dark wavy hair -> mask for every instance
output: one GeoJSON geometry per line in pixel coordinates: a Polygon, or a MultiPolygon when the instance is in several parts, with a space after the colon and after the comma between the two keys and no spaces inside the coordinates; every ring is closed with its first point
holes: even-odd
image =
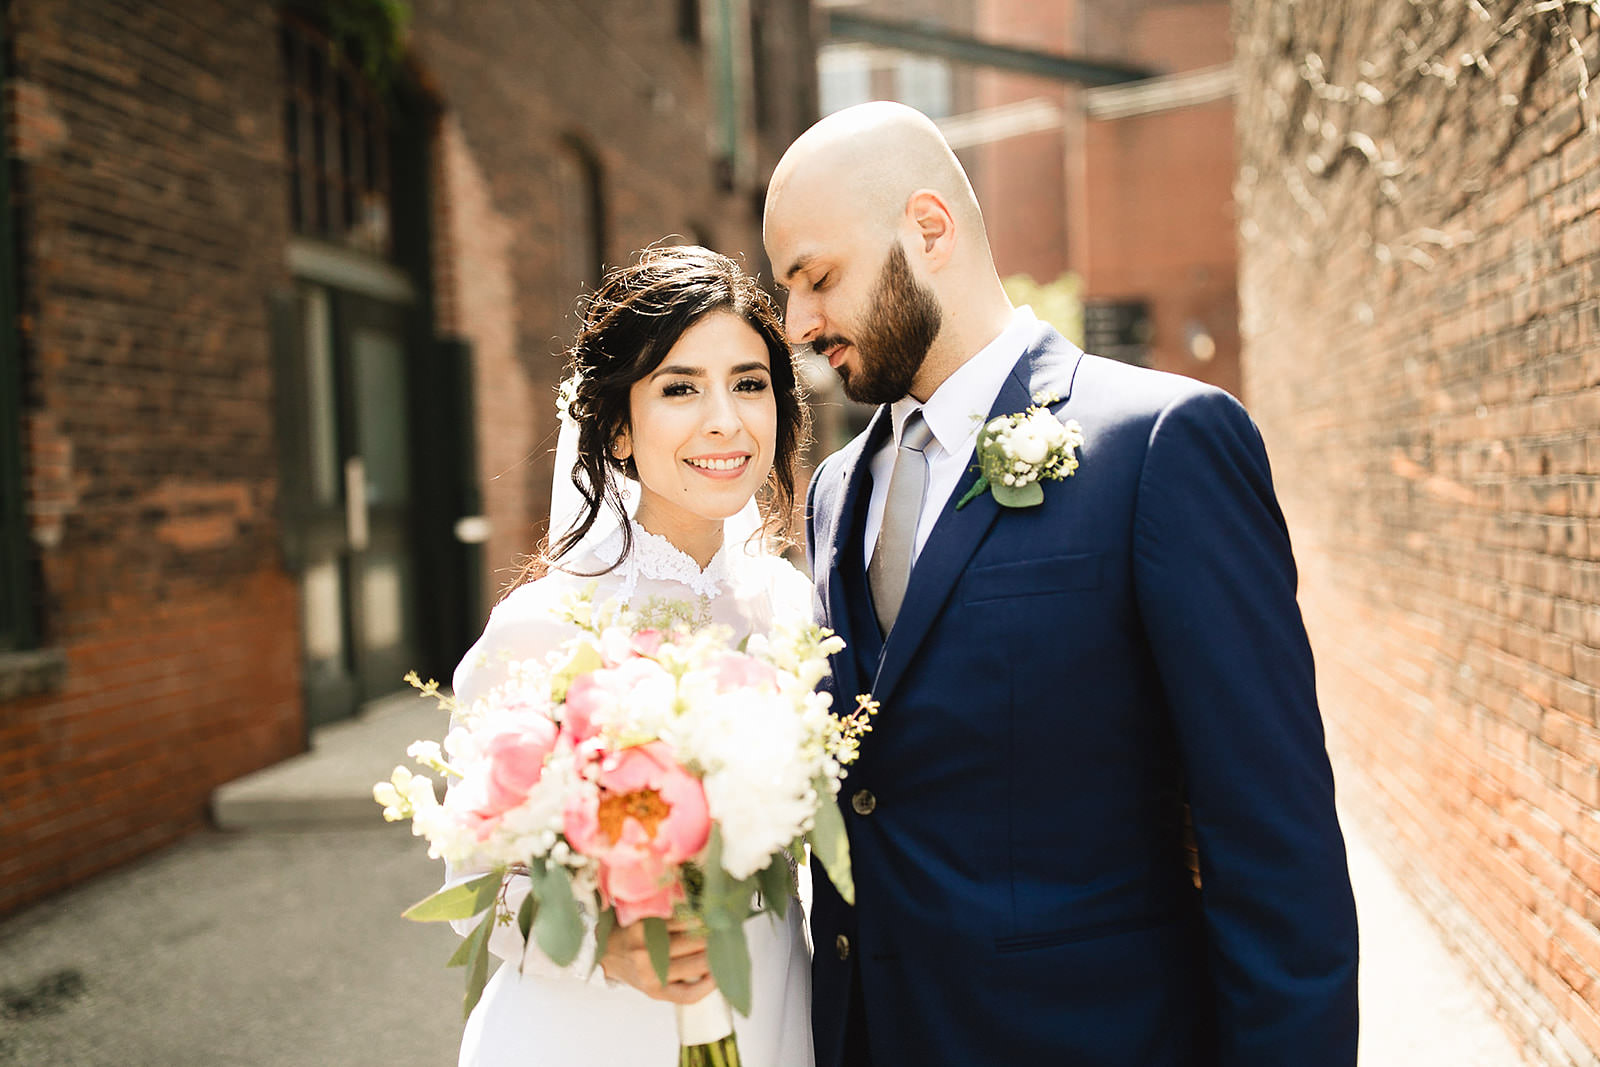
{"type": "Polygon", "coordinates": [[[577,545],[595,524],[603,508],[610,508],[620,522],[624,539],[621,560],[633,551],[633,533],[627,521],[621,477],[638,477],[632,458],[617,461],[610,446],[630,424],[630,388],[655,370],[684,333],[707,314],[734,313],[754,329],[767,348],[778,419],[774,463],[761,500],[765,533],[781,538],[787,534],[793,516],[797,460],[809,433],[809,413],[801,392],[795,364],[775,301],[730,258],[699,246],[661,246],[642,251],[634,264],[609,271],[591,298],[569,353],[569,372],[580,380],[569,410],[578,427],[578,459],[570,475],[585,503],[578,520],[565,532],[551,531],[546,565],[577,545]]]}

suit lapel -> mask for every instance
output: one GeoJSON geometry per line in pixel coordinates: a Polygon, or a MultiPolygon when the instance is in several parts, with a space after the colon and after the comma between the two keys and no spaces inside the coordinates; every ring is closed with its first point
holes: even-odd
{"type": "MultiPolygon", "coordinates": [[[[975,447],[966,470],[944,507],[913,568],[896,622],[889,636],[871,691],[875,700],[886,702],[990,527],[1003,510],[989,493],[980,494],[959,511],[955,506],[977,479],[975,447]]],[[[1082,352],[1044,324],[1003,384],[987,418],[1021,412],[1031,405],[1034,393],[1046,390],[1056,393],[1064,403],[1070,394],[1072,379],[1082,352]]]]}
{"type": "Polygon", "coordinates": [[[865,431],[841,453],[839,475],[843,483],[843,493],[828,520],[829,528],[818,531],[821,550],[815,563],[823,585],[822,594],[832,629],[851,647],[850,651],[834,657],[835,680],[840,694],[861,692],[861,681],[855,668],[858,658],[853,646],[855,637],[851,629],[852,614],[846,601],[845,585],[839,574],[840,559],[849,557],[844,550],[847,538],[863,538],[862,520],[872,457],[890,432],[891,424],[887,406],[881,406],[865,431]]]}

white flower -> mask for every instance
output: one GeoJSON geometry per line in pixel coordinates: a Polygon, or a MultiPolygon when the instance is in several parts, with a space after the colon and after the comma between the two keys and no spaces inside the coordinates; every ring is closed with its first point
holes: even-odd
{"type": "Polygon", "coordinates": [[[411,777],[405,790],[407,800],[415,811],[424,811],[436,806],[437,801],[433,782],[428,776],[416,775],[411,777]]]}
{"type": "Polygon", "coordinates": [[[704,784],[709,812],[722,829],[724,869],[734,878],[743,879],[764,868],[777,850],[793,840],[798,828],[816,806],[812,782],[816,769],[813,761],[795,758],[808,747],[805,724],[792,701],[780,694],[756,695],[744,691],[721,696],[694,739],[706,766],[704,784]]]}
{"type": "Polygon", "coordinates": [[[1047,431],[1038,425],[1036,420],[1029,420],[1011,433],[1009,442],[1011,453],[1029,466],[1042,463],[1051,450],[1051,442],[1047,431]]]}
{"type": "Polygon", "coordinates": [[[576,400],[582,379],[575,371],[574,374],[561,382],[559,386],[556,404],[559,421],[576,426],[576,420],[571,411],[571,407],[576,400]]]}

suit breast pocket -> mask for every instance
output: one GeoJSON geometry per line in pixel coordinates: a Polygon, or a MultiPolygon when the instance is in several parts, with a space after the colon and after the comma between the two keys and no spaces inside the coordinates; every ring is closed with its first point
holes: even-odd
{"type": "Polygon", "coordinates": [[[1102,553],[1082,553],[974,567],[962,579],[960,596],[962,603],[970,605],[994,601],[1053,595],[1079,590],[1093,589],[1101,585],[1103,578],[1104,558],[1102,553]]]}

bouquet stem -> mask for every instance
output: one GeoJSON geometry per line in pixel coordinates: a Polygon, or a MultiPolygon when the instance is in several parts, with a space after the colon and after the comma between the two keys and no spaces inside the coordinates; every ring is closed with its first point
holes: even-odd
{"type": "Polygon", "coordinates": [[[680,1045],[678,1067],[741,1067],[741,1061],[734,1033],[731,1007],[718,989],[691,1005],[675,1005],[680,1045]]]}

